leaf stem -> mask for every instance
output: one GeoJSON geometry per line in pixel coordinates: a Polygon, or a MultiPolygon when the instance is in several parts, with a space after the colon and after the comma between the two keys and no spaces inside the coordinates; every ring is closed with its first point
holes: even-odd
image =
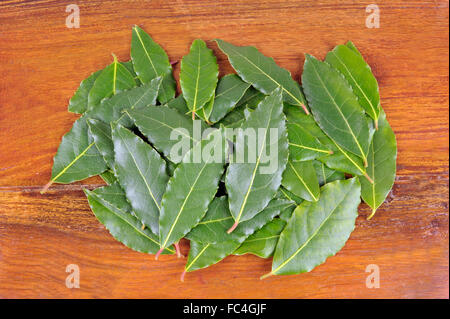
{"type": "Polygon", "coordinates": [[[238,226],[239,222],[237,220],[233,225],[227,232],[229,235],[233,230],[234,232],[234,229],[238,226]]]}
{"type": "Polygon", "coordinates": [[[364,175],[372,185],[373,184],[375,183],[373,181],[366,172],[364,172],[364,175]]]}
{"type": "Polygon", "coordinates": [[[180,258],[182,257],[180,250],[179,243],[175,243],[174,245],[176,250],[177,257],[180,258]]]}
{"type": "Polygon", "coordinates": [[[159,257],[162,252],[163,252],[164,248],[163,246],[157,253],[155,256],[155,260],[158,260],[159,257]]]}
{"type": "Polygon", "coordinates": [[[275,275],[271,272],[269,273],[268,273],[260,277],[260,280],[266,279],[267,278],[273,275],[275,275]]]}
{"type": "Polygon", "coordinates": [[[376,209],[374,208],[372,208],[372,212],[367,218],[367,220],[369,220],[375,215],[376,209]]]}
{"type": "Polygon", "coordinates": [[[184,270],[180,277],[181,282],[184,282],[184,278],[186,274],[186,270],[184,270]]]}
{"type": "Polygon", "coordinates": [[[42,189],[40,192],[40,194],[44,194],[53,183],[53,180],[50,180],[42,189]]]}
{"type": "Polygon", "coordinates": [[[300,104],[304,111],[307,115],[310,115],[310,113],[306,107],[304,103],[302,103],[300,104]]]}

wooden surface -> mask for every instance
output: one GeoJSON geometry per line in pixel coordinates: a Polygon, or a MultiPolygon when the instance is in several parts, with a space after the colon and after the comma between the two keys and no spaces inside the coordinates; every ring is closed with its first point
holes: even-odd
{"type": "MultiPolygon", "coordinates": [[[[449,82],[448,1],[376,1],[380,8],[380,29],[365,28],[367,1],[282,1],[278,0],[244,1],[68,1],[0,1],[0,298],[126,297],[147,298],[412,298],[449,298],[448,236],[449,154],[449,82]],[[63,136],[78,116],[67,112],[68,101],[82,79],[111,62],[111,51],[124,61],[129,59],[131,27],[138,24],[166,49],[172,61],[178,60],[187,52],[192,40],[221,38],[239,45],[254,45],[299,79],[306,52],[323,58],[328,50],[351,39],[361,50],[379,80],[382,105],[398,139],[398,176],[392,193],[372,221],[365,221],[369,209],[361,204],[357,226],[343,250],[310,273],[296,276],[273,277],[260,282],[259,276],[269,271],[271,262],[252,256],[230,257],[208,269],[187,274],[185,284],[178,280],[186,260],[164,255],[158,262],[152,256],[134,252],[114,240],[89,210],[82,187],[94,188],[102,182],[97,177],[72,185],[53,185],[47,195],[40,195],[39,190],[50,178],[52,159],[63,136]],[[65,6],[76,2],[80,6],[81,25],[80,29],[67,29],[65,6]],[[80,289],[68,289],[65,285],[67,264],[78,264],[81,274],[80,289]],[[366,289],[366,267],[376,263],[380,269],[380,289],[366,289]]],[[[212,41],[207,41],[217,54],[222,74],[231,72],[231,67],[212,41]]],[[[185,241],[183,251],[187,255],[188,245],[185,241]]]]}

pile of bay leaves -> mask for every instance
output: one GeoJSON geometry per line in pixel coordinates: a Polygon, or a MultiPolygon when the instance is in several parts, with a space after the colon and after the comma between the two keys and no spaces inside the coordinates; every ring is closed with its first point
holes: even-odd
{"type": "Polygon", "coordinates": [[[46,191],[52,183],[72,183],[99,174],[108,185],[94,190],[84,190],[92,211],[116,239],[135,251],[153,254],[180,254],[178,243],[183,237],[190,241],[190,251],[183,274],[215,264],[229,255],[253,254],[265,258],[273,256],[272,271],[263,277],[308,272],[342,249],[354,228],[361,197],[372,209],[371,218],[391,189],[395,179],[397,150],[395,136],[380,105],[378,84],[371,70],[354,44],[339,45],[329,52],[324,62],[306,54],[301,87],[287,71],[253,47],[239,47],[221,40],[215,41],[237,73],[220,77],[216,57],[203,40],[195,40],[186,56],[181,59],[180,78],[181,94],[176,97],[176,83],[167,53],[146,33],[136,25],[132,30],[131,61],[119,62],[115,56],[113,63],[84,79],[69,103],[69,111],[82,114],[62,140],[54,160],[51,180],[41,192],[46,191]],[[248,132],[258,132],[254,137],[248,132]]]}

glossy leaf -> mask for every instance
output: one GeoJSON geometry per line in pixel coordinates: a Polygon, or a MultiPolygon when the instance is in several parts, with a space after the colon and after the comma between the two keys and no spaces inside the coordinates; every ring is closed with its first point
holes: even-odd
{"type": "Polygon", "coordinates": [[[322,186],[330,182],[337,180],[341,180],[345,179],[345,174],[342,172],[337,171],[329,168],[323,163],[319,161],[313,161],[313,165],[318,179],[319,185],[322,186]]]}
{"type": "Polygon", "coordinates": [[[161,205],[161,199],[166,187],[169,178],[166,172],[166,163],[153,148],[127,129],[120,125],[116,125],[112,130],[112,139],[114,144],[115,164],[115,173],[120,183],[123,188],[136,216],[155,234],[159,234],[158,226],[159,216],[161,205]]]}
{"type": "MultiPolygon", "coordinates": [[[[88,199],[89,205],[97,218],[109,231],[114,238],[122,243],[126,246],[134,250],[141,252],[153,254],[159,250],[159,242],[157,236],[152,233],[147,229],[142,229],[142,223],[128,212],[124,211],[114,203],[107,200],[95,192],[85,189],[84,191],[88,199]]],[[[163,252],[170,254],[174,252],[171,248],[163,252]]]]}
{"type": "Polygon", "coordinates": [[[282,186],[281,185],[276,195],[276,198],[285,199],[290,201],[298,205],[304,201],[303,199],[289,191],[285,188],[282,186]]]}
{"type": "Polygon", "coordinates": [[[158,95],[158,100],[162,103],[166,103],[175,96],[176,84],[172,74],[172,68],[167,55],[160,45],[155,42],[149,35],[138,26],[134,26],[132,31],[131,54],[133,65],[135,71],[142,83],[148,83],[158,77],[162,77],[162,81],[161,88],[158,95]]]}
{"type": "Polygon", "coordinates": [[[219,80],[216,91],[211,113],[209,117],[209,121],[213,123],[217,122],[223,118],[229,111],[233,109],[243,96],[244,94],[250,86],[249,84],[241,80],[238,76],[234,74],[230,74],[223,77],[219,80]]]}
{"type": "Polygon", "coordinates": [[[68,133],[63,136],[61,143],[55,156],[52,171],[51,181],[43,188],[42,193],[54,182],[66,184],[85,179],[91,176],[98,175],[108,168],[103,158],[96,148],[94,140],[88,134],[88,128],[86,120],[87,116],[83,116],[74,123],[72,128],[68,133]]]}
{"type": "Polygon", "coordinates": [[[228,206],[227,198],[224,196],[214,199],[209,208],[207,213],[200,223],[185,236],[190,240],[200,242],[218,243],[233,240],[242,243],[245,239],[277,216],[287,208],[293,205],[291,201],[283,199],[275,199],[271,200],[265,209],[257,214],[254,218],[250,219],[239,224],[233,232],[228,235],[227,230],[233,225],[234,221],[230,213],[228,206]]]}
{"type": "Polygon", "coordinates": [[[373,183],[368,182],[367,179],[360,178],[361,186],[361,195],[363,199],[372,209],[372,213],[369,217],[369,220],[375,214],[376,210],[385,200],[395,181],[396,169],[397,147],[395,135],[389,124],[383,111],[382,110],[379,120],[379,128],[375,133],[369,152],[368,161],[369,161],[367,170],[368,174],[373,181],[373,183]]]}
{"type": "Polygon", "coordinates": [[[281,219],[277,219],[277,218],[267,224],[262,228],[255,233],[248,237],[242,244],[233,254],[237,255],[252,254],[264,258],[268,258],[273,255],[274,251],[280,235],[282,231],[286,225],[286,222],[281,219]]]}
{"type": "Polygon", "coordinates": [[[289,159],[286,169],[283,174],[282,185],[288,190],[298,196],[308,201],[317,201],[320,196],[320,191],[318,179],[313,165],[311,161],[294,162],[289,159]]]}
{"type": "Polygon", "coordinates": [[[345,45],[339,45],[327,54],[325,61],[340,72],[346,79],[352,88],[358,99],[360,104],[365,111],[374,121],[377,127],[380,113],[380,100],[378,83],[372,72],[370,67],[359,53],[345,45]]]}
{"type": "MultiPolygon", "coordinates": [[[[97,188],[91,192],[94,193],[99,197],[110,204],[116,208],[121,212],[131,214],[132,212],[132,208],[127,199],[125,193],[119,183],[117,181],[110,184],[112,185],[97,188]]],[[[142,222],[141,225],[142,227],[142,222]]]]}
{"type": "Polygon", "coordinates": [[[139,129],[149,140],[152,144],[170,160],[175,163],[179,163],[190,148],[201,140],[201,135],[206,126],[202,121],[192,121],[186,116],[174,109],[166,106],[150,106],[146,107],[135,108],[126,113],[134,120],[135,124],[139,129]],[[182,145],[187,144],[191,146],[186,150],[182,148],[179,152],[175,152],[173,147],[177,145],[182,145]],[[170,151],[174,151],[173,155],[170,151]],[[172,134],[173,139],[170,138],[172,134]]]}
{"type": "Polygon", "coordinates": [[[358,100],[352,89],[348,83],[339,72],[332,68],[326,63],[320,61],[307,54],[302,77],[303,87],[310,107],[316,121],[323,131],[334,141],[344,149],[362,158],[366,167],[367,159],[367,155],[370,141],[369,128],[365,116],[364,111],[359,104],[358,100]]]}
{"type": "Polygon", "coordinates": [[[360,185],[357,177],[348,180],[331,182],[322,187],[320,198],[318,202],[310,202],[306,201],[299,205],[281,234],[274,255],[271,273],[261,278],[271,275],[281,275],[296,274],[310,271],[315,267],[323,263],[328,257],[336,254],[345,244],[354,228],[357,215],[357,209],[360,202],[360,185]]]}
{"type": "Polygon", "coordinates": [[[75,93],[70,100],[69,103],[68,109],[70,112],[82,114],[87,110],[88,106],[88,96],[89,92],[94,84],[95,81],[102,71],[103,70],[98,71],[93,73],[87,78],[83,80],[75,93]]]}
{"type": "Polygon", "coordinates": [[[124,92],[119,93],[112,97],[102,101],[100,105],[89,112],[89,117],[102,121],[106,123],[116,122],[128,128],[132,126],[133,122],[124,111],[156,104],[156,99],[161,82],[161,78],[159,77],[140,87],[137,87],[124,92]]]}
{"type": "Polygon", "coordinates": [[[242,97],[238,102],[235,107],[244,106],[245,106],[252,109],[255,109],[261,101],[265,99],[266,95],[258,90],[250,86],[246,91],[242,97]]]}
{"type": "Polygon", "coordinates": [[[100,74],[96,79],[89,93],[88,98],[88,110],[92,110],[93,108],[99,105],[102,100],[118,93],[132,88],[136,86],[136,83],[134,79],[132,74],[127,70],[127,68],[117,61],[117,59],[114,55],[114,62],[106,67],[100,74]]]}
{"type": "Polygon", "coordinates": [[[287,222],[289,220],[293,213],[297,205],[293,204],[292,205],[286,208],[280,213],[279,218],[284,221],[287,222]]]}
{"type": "Polygon", "coordinates": [[[219,182],[224,170],[226,147],[226,143],[221,130],[216,130],[209,134],[207,138],[196,144],[185,156],[174,172],[174,175],[170,179],[162,200],[160,220],[159,219],[160,228],[161,248],[165,248],[177,242],[193,228],[203,217],[206,213],[208,206],[213,199],[218,187],[219,182]],[[198,159],[196,154],[200,154],[198,159]]]}
{"type": "Polygon", "coordinates": [[[305,106],[306,102],[298,84],[293,80],[289,71],[278,66],[272,58],[265,56],[254,47],[250,46],[240,47],[218,39],[216,41],[219,47],[228,57],[231,64],[241,78],[265,94],[269,94],[278,87],[282,87],[283,100],[289,103],[306,108],[305,106]]]}
{"type": "Polygon", "coordinates": [[[89,133],[92,137],[98,150],[103,157],[105,161],[111,169],[114,169],[114,146],[111,135],[111,129],[110,124],[105,123],[101,121],[94,119],[88,119],[87,121],[89,128],[89,133]]]}
{"type": "Polygon", "coordinates": [[[214,94],[218,79],[218,66],[212,50],[208,49],[204,41],[197,39],[192,44],[189,54],[183,57],[181,62],[180,77],[180,85],[189,110],[194,114],[208,102],[214,94]]]}
{"type": "Polygon", "coordinates": [[[187,114],[189,111],[185,100],[182,94],[180,94],[180,95],[173,99],[168,102],[167,105],[169,107],[175,109],[181,114],[187,114]]]}
{"type": "Polygon", "coordinates": [[[281,178],[288,159],[288,144],[282,100],[281,89],[276,90],[258,105],[257,109],[251,113],[239,130],[236,143],[236,159],[242,158],[246,160],[232,162],[227,169],[225,185],[229,195],[229,204],[231,213],[235,220],[235,225],[252,218],[266,206],[276,193],[281,183],[281,178]],[[256,145],[251,145],[243,132],[247,129],[253,129],[258,131],[258,140],[254,161],[249,161],[244,153],[256,148],[256,145]],[[264,136],[261,136],[261,129],[264,129],[264,136]],[[271,164],[271,170],[267,166],[271,164]],[[277,161],[272,163],[269,161],[277,161]]]}

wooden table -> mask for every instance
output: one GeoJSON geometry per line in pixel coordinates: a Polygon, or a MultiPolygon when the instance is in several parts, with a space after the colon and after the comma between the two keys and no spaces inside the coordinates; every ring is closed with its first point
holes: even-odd
{"type": "MultiPolygon", "coordinates": [[[[210,2],[201,0],[183,1],[64,1],[37,0],[33,1],[1,1],[0,10],[0,298],[106,298],[110,297],[169,298],[449,298],[449,226],[448,222],[449,168],[449,79],[448,0],[426,1],[377,1],[380,11],[380,28],[366,28],[366,7],[371,1],[332,1],[234,0],[210,2]],[[210,268],[187,274],[185,284],[178,280],[186,260],[166,255],[156,262],[153,256],[137,253],[116,242],[90,212],[82,187],[97,187],[102,182],[98,177],[71,185],[53,185],[47,194],[41,195],[38,190],[50,179],[52,160],[63,134],[68,131],[77,116],[67,112],[67,102],[83,78],[111,62],[113,52],[123,61],[129,59],[131,26],[139,24],[164,47],[174,62],[184,55],[195,38],[205,39],[218,56],[222,75],[233,71],[225,57],[209,39],[221,38],[239,45],[254,45],[292,72],[294,79],[300,79],[305,52],[321,58],[336,45],[351,39],[361,50],[379,80],[382,104],[398,139],[398,174],[393,191],[372,221],[365,221],[370,209],[362,204],[356,228],[343,250],[310,273],[285,277],[273,277],[260,281],[259,276],[269,271],[271,262],[252,256],[229,257],[210,268]],[[380,270],[380,289],[366,289],[366,266],[377,264],[380,270]],[[76,2],[80,9],[80,28],[67,28],[65,7],[76,2]],[[80,267],[80,289],[66,288],[66,268],[71,263],[80,267]]],[[[182,251],[187,255],[188,245],[185,241],[182,251]]]]}

